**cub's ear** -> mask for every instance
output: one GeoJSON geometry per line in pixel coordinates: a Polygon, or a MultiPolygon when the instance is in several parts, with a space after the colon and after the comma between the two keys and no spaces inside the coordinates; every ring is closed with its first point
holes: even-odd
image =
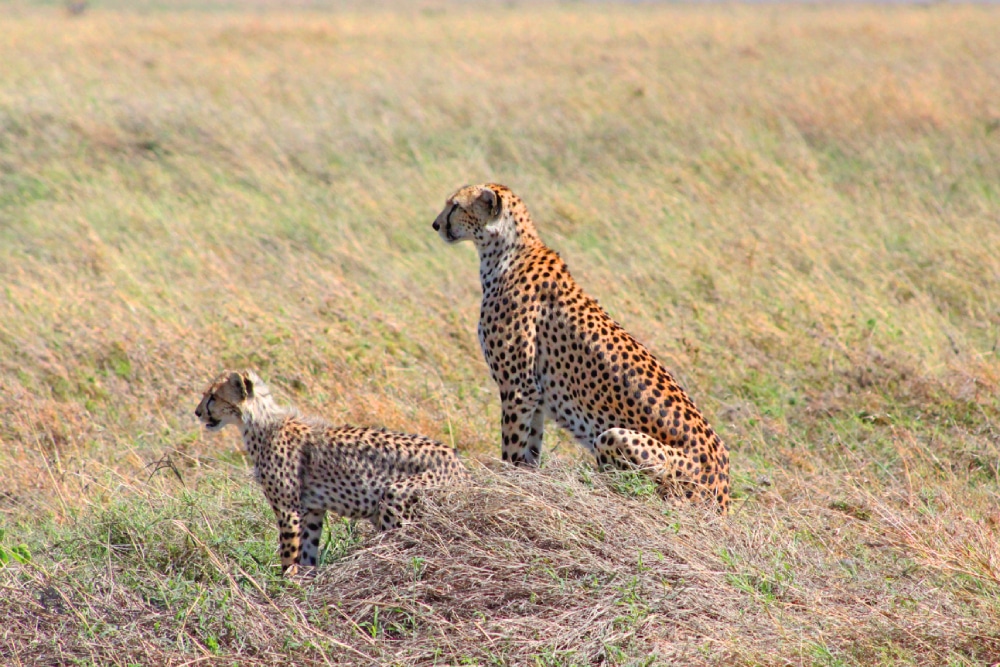
{"type": "Polygon", "coordinates": [[[237,372],[231,372],[227,381],[228,384],[234,389],[241,400],[245,399],[252,395],[252,383],[249,379],[237,372]]]}
{"type": "Polygon", "coordinates": [[[480,194],[478,198],[480,202],[482,202],[489,212],[491,217],[496,217],[502,212],[502,201],[497,193],[491,188],[485,187],[480,194]]]}
{"type": "Polygon", "coordinates": [[[252,378],[250,373],[243,373],[241,374],[245,392],[246,398],[253,398],[254,394],[254,382],[252,378]]]}

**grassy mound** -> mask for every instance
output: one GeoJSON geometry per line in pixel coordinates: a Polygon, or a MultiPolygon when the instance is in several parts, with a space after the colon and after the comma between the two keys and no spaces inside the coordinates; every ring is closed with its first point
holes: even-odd
{"type": "MultiPolygon", "coordinates": [[[[315,576],[286,581],[276,575],[275,531],[257,490],[244,479],[211,478],[197,491],[149,492],[143,501],[106,508],[53,535],[54,552],[0,569],[0,613],[4,618],[5,657],[26,663],[185,664],[196,657],[243,664],[278,664],[294,657],[336,664],[494,664],[498,665],[687,664],[875,663],[889,655],[918,665],[984,660],[1000,651],[997,610],[945,592],[942,579],[922,573],[915,562],[896,558],[892,549],[908,536],[872,530],[867,513],[886,509],[862,500],[810,515],[775,512],[768,501],[724,519],[703,510],[663,503],[641,476],[625,473],[598,474],[585,464],[552,463],[540,471],[479,469],[475,489],[439,493],[425,501],[423,520],[391,533],[377,534],[366,524],[335,521],[324,545],[323,564],[315,576]],[[859,540],[873,547],[869,559],[833,558],[828,554],[859,540]]],[[[966,586],[977,586],[975,572],[968,572],[966,586]]]]}

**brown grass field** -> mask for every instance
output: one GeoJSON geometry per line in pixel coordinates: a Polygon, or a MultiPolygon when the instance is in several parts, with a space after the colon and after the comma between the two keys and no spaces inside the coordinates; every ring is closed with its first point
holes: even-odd
{"type": "Polygon", "coordinates": [[[0,661],[4,665],[380,664],[417,665],[979,665],[1000,662],[1000,6],[455,4],[429,2],[284,9],[276,3],[95,3],[78,18],[51,4],[7,3],[0,17],[0,661]],[[486,180],[504,182],[525,198],[546,241],[562,253],[580,283],[673,370],[730,445],[736,497],[734,511],[723,519],[660,502],[636,476],[597,474],[565,432],[550,426],[541,471],[510,470],[499,463],[499,400],[477,344],[478,264],[472,245],[446,247],[429,225],[457,186],[486,180]],[[235,431],[201,433],[192,412],[205,384],[224,367],[254,367],[285,402],[331,420],[420,432],[456,445],[477,472],[479,488],[430,499],[425,522],[378,536],[366,525],[333,520],[320,574],[310,581],[280,579],[273,516],[252,480],[235,431]]]}

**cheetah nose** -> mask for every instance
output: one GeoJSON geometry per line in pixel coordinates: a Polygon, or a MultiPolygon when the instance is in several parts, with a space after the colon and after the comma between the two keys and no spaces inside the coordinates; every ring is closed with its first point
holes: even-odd
{"type": "Polygon", "coordinates": [[[435,231],[439,231],[440,229],[440,225],[438,221],[436,219],[435,221],[432,225],[432,227],[435,231]]]}

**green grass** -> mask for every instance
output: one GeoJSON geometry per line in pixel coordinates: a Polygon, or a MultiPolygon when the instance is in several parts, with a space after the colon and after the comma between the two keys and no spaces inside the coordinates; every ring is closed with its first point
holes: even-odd
{"type": "MultiPolygon", "coordinates": [[[[0,364],[0,612],[0,662],[280,662],[295,654],[402,664],[641,664],[649,658],[692,664],[980,664],[1000,661],[1000,435],[1000,258],[1000,15],[994,7],[778,7],[557,4],[310,6],[295,14],[264,2],[167,5],[98,3],[74,19],[50,3],[15,3],[0,23],[0,364]],[[224,367],[254,367],[284,401],[330,420],[416,431],[456,445],[469,459],[496,460],[500,404],[475,339],[479,292],[474,249],[445,246],[429,226],[448,195],[463,183],[505,182],[526,200],[544,239],[561,253],[584,288],[671,368],[731,447],[735,502],[731,518],[706,526],[696,511],[659,503],[635,476],[576,471],[559,488],[575,502],[594,496],[632,522],[645,507],[658,518],[656,537],[675,586],[655,588],[647,561],[656,549],[623,550],[620,578],[610,582],[586,549],[613,538],[613,526],[568,516],[494,548],[523,549],[580,535],[558,567],[533,551],[530,569],[479,584],[488,594],[529,580],[539,590],[471,611],[434,594],[453,585],[436,573],[430,534],[384,542],[361,527],[338,522],[324,552],[331,578],[341,569],[356,577],[298,584],[276,578],[276,529],[232,433],[204,435],[192,414],[204,385],[224,367]],[[557,618],[579,618],[598,601],[609,613],[593,636],[565,639],[557,618]],[[382,554],[382,589],[361,589],[368,571],[382,554]],[[447,640],[446,614],[466,633],[447,640]]],[[[446,527],[463,577],[484,577],[472,533],[446,527]]],[[[554,476],[582,453],[566,434],[552,427],[544,444],[554,476]]]]}

